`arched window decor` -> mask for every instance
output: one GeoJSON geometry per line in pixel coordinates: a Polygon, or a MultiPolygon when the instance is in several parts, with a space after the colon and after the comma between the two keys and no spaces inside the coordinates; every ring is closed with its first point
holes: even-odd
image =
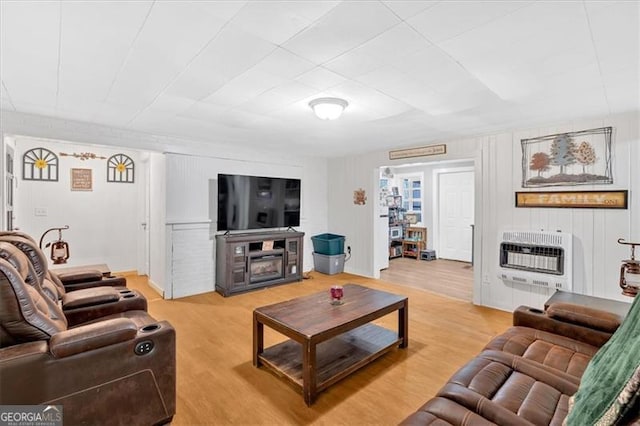
{"type": "Polygon", "coordinates": [[[132,183],[134,182],[134,162],[130,157],[124,154],[115,154],[108,159],[107,164],[107,182],[132,183]]]}
{"type": "Polygon", "coordinates": [[[58,157],[50,150],[43,148],[34,148],[24,153],[23,159],[23,180],[49,181],[58,181],[58,157]]]}

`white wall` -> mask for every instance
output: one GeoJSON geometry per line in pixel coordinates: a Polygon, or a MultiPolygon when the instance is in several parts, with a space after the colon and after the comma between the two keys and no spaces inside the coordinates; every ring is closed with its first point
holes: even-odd
{"type": "Polygon", "coordinates": [[[523,286],[509,287],[495,278],[498,259],[498,234],[502,229],[561,230],[572,234],[574,251],[573,278],[573,292],[620,300],[629,301],[627,297],[621,295],[618,283],[621,260],[629,258],[629,249],[616,243],[618,238],[634,241],[640,241],[640,151],[639,117],[637,113],[616,116],[605,119],[587,120],[561,125],[518,131],[491,137],[483,151],[483,162],[489,166],[483,169],[482,197],[490,202],[483,204],[483,215],[486,219],[483,224],[484,236],[482,243],[483,261],[483,283],[481,287],[481,297],[484,304],[508,310],[521,304],[541,305],[547,297],[548,291],[523,286]],[[588,209],[514,208],[514,192],[521,189],[522,172],[521,168],[522,154],[520,140],[537,136],[595,128],[613,126],[612,151],[613,185],[586,185],[567,187],[542,188],[542,190],[606,190],[629,189],[630,208],[626,210],[588,209]]]}
{"type": "MultiPolygon", "coordinates": [[[[476,223],[474,285],[474,303],[510,310],[521,304],[540,306],[549,294],[549,290],[536,288],[515,288],[504,285],[496,276],[498,245],[498,234],[502,229],[555,230],[559,229],[574,234],[574,292],[627,301],[617,286],[620,261],[629,257],[628,249],[617,244],[618,237],[633,241],[640,241],[640,198],[636,193],[640,188],[640,177],[638,169],[640,162],[640,146],[639,117],[637,112],[604,118],[572,122],[560,125],[508,132],[475,138],[436,142],[447,144],[447,155],[410,159],[412,163],[430,159],[445,160],[474,158],[476,171],[476,223]],[[552,189],[598,189],[602,190],[625,189],[630,190],[630,208],[626,210],[572,209],[526,209],[514,207],[514,192],[521,189],[521,154],[520,139],[562,132],[590,129],[604,126],[614,126],[613,161],[614,184],[573,187],[556,187],[552,189]]],[[[388,160],[388,151],[381,151],[362,156],[333,159],[329,162],[329,227],[332,231],[346,235],[352,247],[352,259],[345,267],[346,271],[369,276],[374,276],[373,252],[373,219],[375,211],[373,202],[363,206],[354,206],[352,200],[353,190],[359,187],[365,188],[371,200],[375,198],[377,183],[373,170],[383,165],[393,165],[394,161],[388,160]]],[[[416,146],[431,144],[427,142],[416,146]]]]}
{"type": "MultiPolygon", "coordinates": [[[[574,234],[575,257],[574,274],[576,291],[598,296],[621,299],[617,285],[620,260],[628,258],[628,250],[615,242],[620,236],[632,241],[640,241],[640,198],[635,193],[640,187],[637,166],[640,162],[639,119],[636,113],[519,131],[447,141],[447,153],[437,159],[449,160],[473,158],[476,166],[476,192],[475,287],[474,302],[509,310],[522,303],[540,306],[547,293],[537,289],[520,289],[507,287],[495,278],[498,233],[501,228],[534,229],[561,229],[574,234]],[[614,184],[591,187],[597,189],[630,189],[630,209],[625,211],[562,209],[515,209],[513,205],[514,191],[520,189],[520,138],[606,126],[614,126],[614,184]],[[487,284],[480,284],[485,276],[487,284]]],[[[352,250],[352,259],[344,265],[346,271],[372,277],[374,268],[374,218],[377,213],[375,198],[378,185],[378,166],[404,163],[400,160],[389,161],[387,151],[330,160],[284,158],[226,144],[183,144],[180,139],[152,135],[97,125],[3,111],[2,135],[26,134],[54,139],[114,146],[127,146],[139,149],[199,153],[235,164],[245,159],[250,169],[255,163],[255,174],[261,174],[273,164],[300,166],[303,179],[303,227],[307,235],[305,242],[305,270],[312,266],[310,236],[328,231],[345,235],[352,250]],[[353,191],[359,188],[366,189],[368,200],[365,206],[353,205],[353,191]]],[[[156,229],[156,239],[150,249],[164,250],[166,256],[151,271],[151,279],[166,290],[168,282],[159,270],[170,271],[170,246],[164,246],[163,231],[156,229]]],[[[180,213],[169,207],[176,218],[194,218],[207,217],[203,211],[189,211],[186,204],[180,213]]],[[[165,206],[161,200],[151,208],[157,212],[156,221],[162,222],[165,206]]],[[[158,179],[165,177],[169,183],[175,174],[171,169],[158,175],[158,179]]],[[[418,146],[441,142],[421,141],[411,145],[418,146]]],[[[157,198],[162,198],[162,192],[158,187],[157,198]]],[[[197,196],[204,196],[201,190],[196,190],[197,196]]],[[[415,163],[423,159],[410,159],[415,163]]]]}
{"type": "MultiPolygon", "coordinates": [[[[2,110],[1,135],[22,135],[74,142],[78,144],[93,144],[116,147],[125,146],[140,150],[152,152],[150,160],[150,192],[151,204],[149,221],[150,233],[150,254],[149,277],[153,285],[168,298],[213,290],[213,255],[209,230],[208,207],[208,180],[219,172],[282,176],[286,176],[285,170],[302,179],[302,213],[300,230],[306,231],[304,261],[304,270],[311,269],[313,262],[311,254],[311,236],[327,231],[327,163],[325,159],[301,158],[294,153],[285,154],[261,151],[224,141],[216,143],[202,142],[109,127],[101,125],[2,110]],[[212,264],[205,277],[190,274],[203,268],[203,263],[188,264],[194,259],[187,257],[190,252],[206,258],[212,264]],[[177,246],[172,245],[174,227],[181,236],[196,236],[176,240],[177,246]],[[182,247],[184,251],[180,256],[174,257],[175,247],[182,247]],[[174,274],[175,267],[188,270],[187,274],[174,274]],[[159,152],[170,153],[171,166],[159,152]],[[175,294],[173,276],[179,277],[175,294]],[[204,244],[207,249],[198,251],[204,244]]],[[[0,173],[5,168],[0,163],[0,173]]]]}
{"type": "MultiPolygon", "coordinates": [[[[70,244],[70,257],[67,266],[105,263],[114,271],[128,271],[137,269],[138,253],[138,242],[137,235],[140,217],[139,207],[140,187],[137,181],[133,183],[117,183],[107,182],[107,159],[82,159],[59,154],[89,152],[107,158],[120,152],[131,157],[135,164],[139,163],[138,151],[82,145],[25,137],[16,137],[15,169],[17,181],[15,204],[16,226],[38,240],[47,229],[69,225],[70,229],[63,231],[63,239],[70,244]],[[35,147],[43,147],[58,155],[59,173],[57,182],[23,180],[22,159],[25,152],[35,147]],[[70,185],[71,168],[92,169],[93,191],[72,191],[70,185]],[[42,209],[47,215],[36,215],[36,209],[42,209]]],[[[46,236],[45,243],[57,239],[57,232],[53,231],[46,236]]]]}
{"type": "Polygon", "coordinates": [[[211,181],[216,179],[219,173],[269,176],[301,179],[301,225],[296,229],[306,233],[304,246],[304,270],[312,269],[311,236],[327,230],[326,200],[327,184],[326,161],[321,159],[289,158],[265,154],[242,159],[229,158],[234,154],[227,151],[224,158],[167,154],[167,221],[167,251],[171,253],[171,262],[168,266],[166,291],[168,296],[175,298],[214,290],[215,280],[215,247],[217,196],[211,181]]]}
{"type": "Polygon", "coordinates": [[[447,142],[447,155],[419,158],[414,158],[407,160],[389,160],[388,151],[380,151],[358,156],[329,159],[328,180],[329,193],[328,218],[328,223],[330,231],[346,236],[346,244],[350,245],[352,249],[352,256],[350,261],[345,264],[345,271],[352,273],[371,277],[375,276],[374,260],[375,256],[374,237],[379,230],[374,227],[374,221],[377,214],[377,193],[379,185],[379,166],[392,166],[407,163],[415,163],[427,161],[439,161],[481,159],[481,149],[482,137],[451,142],[447,142]],[[359,188],[366,189],[367,201],[365,205],[353,205],[353,191],[359,188]]]}

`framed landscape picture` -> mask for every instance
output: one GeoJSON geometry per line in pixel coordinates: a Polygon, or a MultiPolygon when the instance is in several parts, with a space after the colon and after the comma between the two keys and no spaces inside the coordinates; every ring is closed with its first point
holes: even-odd
{"type": "Polygon", "coordinates": [[[522,161],[522,187],[571,186],[576,185],[609,184],[613,183],[611,164],[611,143],[612,127],[594,129],[551,135],[521,140],[523,154],[522,161]]]}

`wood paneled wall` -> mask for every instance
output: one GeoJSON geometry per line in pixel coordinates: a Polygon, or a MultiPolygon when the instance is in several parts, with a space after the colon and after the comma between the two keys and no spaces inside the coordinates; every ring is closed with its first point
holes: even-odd
{"type": "MultiPolygon", "coordinates": [[[[617,238],[640,241],[640,202],[636,194],[640,189],[640,149],[639,112],[634,112],[599,119],[577,120],[573,122],[458,140],[417,142],[409,146],[421,146],[443,142],[447,144],[447,155],[407,159],[406,163],[464,159],[474,159],[476,172],[476,219],[474,297],[475,303],[511,311],[520,304],[540,306],[551,290],[528,286],[507,286],[497,276],[498,234],[504,229],[527,230],[561,230],[574,236],[574,291],[607,298],[625,300],[617,286],[620,261],[629,257],[628,249],[617,244],[617,238]],[[609,126],[614,127],[612,162],[614,181],[613,185],[600,185],[572,187],[556,187],[552,189],[628,189],[630,196],[629,210],[571,209],[516,209],[514,205],[514,192],[521,189],[522,172],[521,139],[551,134],[595,128],[609,126]]],[[[364,156],[332,159],[329,166],[329,228],[334,232],[346,234],[352,248],[352,258],[345,266],[345,271],[375,277],[373,258],[375,201],[377,197],[377,167],[402,163],[388,160],[388,151],[381,151],[364,156]],[[353,188],[365,187],[371,204],[364,206],[354,206],[351,200],[353,188]]]]}

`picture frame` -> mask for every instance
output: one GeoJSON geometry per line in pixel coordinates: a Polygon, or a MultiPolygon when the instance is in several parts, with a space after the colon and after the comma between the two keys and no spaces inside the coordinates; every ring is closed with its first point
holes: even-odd
{"type": "Polygon", "coordinates": [[[417,216],[415,213],[406,213],[405,216],[406,219],[409,225],[414,225],[418,223],[417,216]]]}
{"type": "Polygon", "coordinates": [[[526,139],[521,139],[522,155],[522,187],[571,186],[580,185],[609,184],[613,183],[611,160],[611,154],[612,126],[594,129],[556,134],[526,139]]]}
{"type": "Polygon", "coordinates": [[[71,168],[71,191],[92,191],[92,169],[78,168],[71,168]]]}

